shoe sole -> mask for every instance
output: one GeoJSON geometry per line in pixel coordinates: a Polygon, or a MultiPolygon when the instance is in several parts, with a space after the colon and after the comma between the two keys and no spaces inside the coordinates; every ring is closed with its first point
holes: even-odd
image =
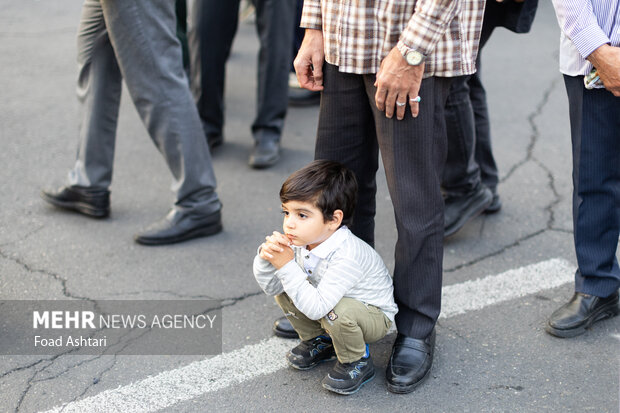
{"type": "Polygon", "coordinates": [[[561,338],[571,338],[582,334],[595,323],[599,321],[617,316],[620,312],[620,308],[618,308],[618,303],[610,303],[609,305],[602,307],[585,322],[584,325],[571,329],[557,329],[553,327],[548,323],[545,328],[548,334],[561,338]]]}
{"type": "Polygon", "coordinates": [[[279,156],[270,159],[264,162],[258,163],[254,161],[250,160],[248,163],[249,166],[255,169],[265,169],[270,167],[276,164],[280,159],[280,155],[277,155],[279,156]]]}
{"type": "Polygon", "coordinates": [[[484,212],[490,206],[492,202],[492,198],[486,203],[482,204],[475,210],[471,214],[461,216],[452,226],[444,230],[444,237],[449,237],[457,232],[471,220],[475,218],[484,212]]]}
{"type": "Polygon", "coordinates": [[[401,386],[392,384],[388,382],[387,387],[390,392],[397,394],[405,394],[410,393],[416,389],[419,386],[426,381],[431,372],[432,366],[431,366],[422,378],[416,382],[410,385],[406,386],[401,386]]]}
{"type": "Polygon", "coordinates": [[[327,384],[322,384],[323,387],[328,390],[335,393],[345,395],[350,395],[355,393],[359,391],[363,385],[374,379],[376,374],[373,370],[373,374],[358,385],[348,389],[341,389],[332,387],[327,384]]]}
{"type": "Polygon", "coordinates": [[[491,206],[487,207],[483,212],[484,214],[491,215],[496,213],[500,211],[502,207],[502,205],[501,204],[496,206],[493,206],[491,203],[491,206]]]}
{"type": "Polygon", "coordinates": [[[105,218],[109,216],[109,210],[104,210],[98,209],[93,207],[89,204],[81,202],[63,202],[51,197],[44,193],[42,193],[41,196],[43,200],[56,207],[67,210],[74,211],[93,218],[105,218]]]}
{"type": "Polygon", "coordinates": [[[295,369],[301,371],[306,371],[314,368],[320,364],[324,362],[332,361],[333,360],[337,358],[334,354],[332,357],[320,360],[315,363],[308,366],[300,366],[293,364],[287,357],[287,361],[290,366],[295,369]]]}
{"type": "Polygon", "coordinates": [[[295,339],[299,338],[299,335],[295,332],[287,332],[279,330],[275,328],[272,329],[274,334],[275,335],[281,338],[291,339],[295,339]]]}
{"type": "Polygon", "coordinates": [[[135,242],[142,245],[147,245],[151,246],[158,245],[164,245],[182,242],[192,239],[202,237],[213,235],[222,231],[223,227],[222,224],[218,224],[218,225],[205,228],[194,229],[183,234],[178,235],[174,237],[164,238],[147,238],[139,236],[135,236],[135,242]]]}

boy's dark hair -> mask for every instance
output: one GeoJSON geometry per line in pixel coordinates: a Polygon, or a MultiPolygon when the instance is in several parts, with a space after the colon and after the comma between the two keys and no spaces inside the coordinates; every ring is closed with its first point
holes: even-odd
{"type": "Polygon", "coordinates": [[[339,162],[324,160],[316,160],[290,175],[283,184],[280,191],[280,199],[282,203],[293,201],[312,202],[322,213],[325,222],[333,219],[334,210],[340,209],[343,213],[342,225],[351,225],[357,197],[357,182],[354,173],[339,162]]]}

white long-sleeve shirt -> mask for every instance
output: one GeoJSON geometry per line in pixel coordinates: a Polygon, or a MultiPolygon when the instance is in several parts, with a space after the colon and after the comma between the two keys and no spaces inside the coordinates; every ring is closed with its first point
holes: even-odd
{"type": "Polygon", "coordinates": [[[254,260],[253,269],[256,280],[266,294],[275,295],[286,292],[298,309],[310,319],[317,320],[327,315],[343,297],[349,297],[380,308],[392,322],[398,309],[394,301],[392,279],[382,259],[374,249],[353,234],[347,227],[343,226],[322,243],[310,251],[302,247],[292,247],[295,253],[295,258],[278,270],[271,264],[257,255],[254,260]]]}
{"type": "Polygon", "coordinates": [[[616,0],[552,0],[562,33],[560,43],[560,72],[570,76],[587,75],[592,69],[592,64],[585,59],[595,50],[606,43],[615,46],[620,46],[620,2],[616,0]]]}

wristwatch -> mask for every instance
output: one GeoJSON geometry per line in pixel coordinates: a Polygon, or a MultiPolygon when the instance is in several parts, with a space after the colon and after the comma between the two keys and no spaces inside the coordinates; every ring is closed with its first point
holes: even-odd
{"type": "Polygon", "coordinates": [[[421,53],[416,50],[412,49],[401,43],[396,46],[409,65],[416,66],[420,65],[425,61],[426,57],[425,55],[421,53]]]}

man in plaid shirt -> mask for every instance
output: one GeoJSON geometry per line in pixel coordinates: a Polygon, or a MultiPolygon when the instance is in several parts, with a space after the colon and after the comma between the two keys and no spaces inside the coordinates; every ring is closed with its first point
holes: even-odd
{"type": "Polygon", "coordinates": [[[389,390],[395,393],[409,393],[427,377],[431,369],[434,345],[434,327],[440,312],[442,277],[444,207],[440,186],[447,148],[444,119],[444,108],[452,77],[474,73],[485,0],[305,0],[301,25],[307,31],[295,62],[295,67],[300,85],[309,90],[322,91],[315,158],[339,161],[355,172],[359,185],[359,198],[351,230],[359,237],[373,246],[376,184],[375,177],[380,149],[395,215],[398,235],[395,251],[394,292],[399,311],[395,319],[398,332],[386,373],[389,390]]]}

